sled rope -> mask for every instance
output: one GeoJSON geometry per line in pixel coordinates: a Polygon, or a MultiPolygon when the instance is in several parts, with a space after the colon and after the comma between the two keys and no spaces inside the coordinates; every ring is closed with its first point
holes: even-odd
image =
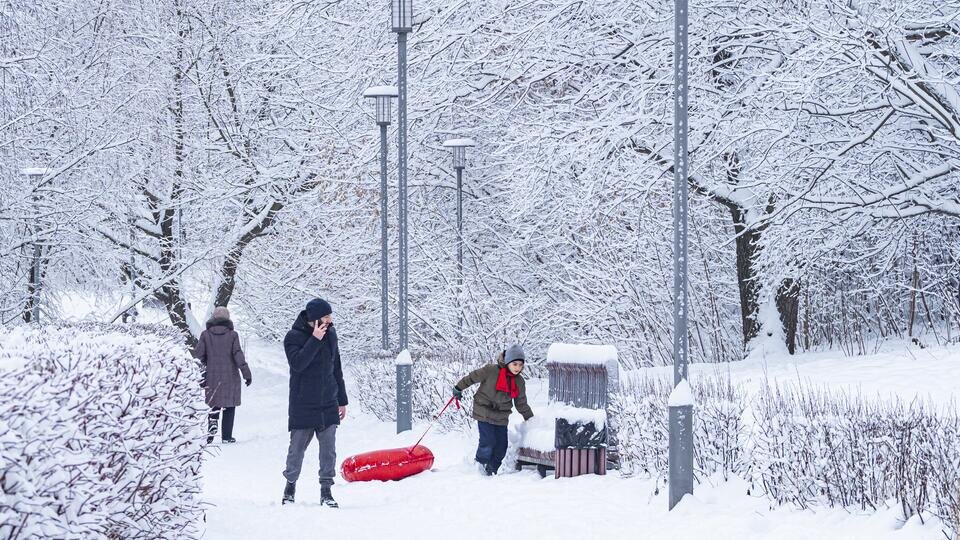
{"type": "Polygon", "coordinates": [[[456,407],[458,410],[461,408],[460,403],[456,396],[452,396],[448,401],[444,407],[435,415],[433,419],[424,432],[415,444],[411,448],[408,453],[412,454],[413,450],[419,445],[430,430],[434,425],[441,415],[444,413],[451,403],[456,402],[456,407]]]}

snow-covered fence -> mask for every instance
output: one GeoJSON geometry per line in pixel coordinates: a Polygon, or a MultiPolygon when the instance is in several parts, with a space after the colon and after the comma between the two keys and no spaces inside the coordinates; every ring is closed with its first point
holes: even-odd
{"type": "Polygon", "coordinates": [[[960,420],[954,411],[944,414],[919,402],[866,400],[862,396],[791,386],[767,386],[760,392],[755,409],[756,429],[753,457],[755,474],[769,496],[779,503],[792,503],[804,508],[819,505],[827,505],[873,509],[887,505],[893,499],[900,506],[904,520],[925,513],[933,513],[955,534],[960,531],[957,527],[957,513],[960,508],[960,420]]]}
{"type": "Polygon", "coordinates": [[[157,327],[85,324],[0,330],[0,371],[0,414],[0,538],[197,538],[202,511],[200,496],[200,465],[205,436],[205,408],[198,369],[176,331],[157,327]]]}

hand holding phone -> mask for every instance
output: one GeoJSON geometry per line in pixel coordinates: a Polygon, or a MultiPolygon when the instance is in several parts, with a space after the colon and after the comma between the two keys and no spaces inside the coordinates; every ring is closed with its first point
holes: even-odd
{"type": "Polygon", "coordinates": [[[314,321],[314,327],[313,336],[319,340],[323,339],[326,333],[328,326],[329,325],[320,321],[314,321]]]}

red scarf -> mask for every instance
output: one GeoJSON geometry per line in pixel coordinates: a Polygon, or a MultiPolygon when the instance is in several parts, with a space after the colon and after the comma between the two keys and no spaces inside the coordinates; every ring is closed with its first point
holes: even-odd
{"type": "Polygon", "coordinates": [[[495,388],[497,391],[501,391],[509,394],[512,399],[518,398],[519,390],[516,381],[516,376],[510,372],[506,367],[501,368],[495,388]]]}

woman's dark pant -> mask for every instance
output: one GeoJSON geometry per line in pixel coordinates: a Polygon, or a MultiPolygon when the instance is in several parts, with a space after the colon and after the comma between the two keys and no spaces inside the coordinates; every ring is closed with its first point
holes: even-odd
{"type": "MultiPolygon", "coordinates": [[[[235,415],[235,411],[236,407],[227,407],[222,409],[223,413],[221,436],[222,439],[231,439],[233,430],[235,415]]],[[[208,416],[208,437],[211,438],[217,433],[217,424],[219,423],[221,412],[221,408],[217,407],[212,409],[208,416]]]]}
{"type": "Polygon", "coordinates": [[[479,435],[479,442],[476,454],[476,461],[485,465],[488,471],[495,472],[498,470],[506,454],[508,440],[507,435],[507,426],[500,426],[481,421],[478,421],[479,435]]]}

